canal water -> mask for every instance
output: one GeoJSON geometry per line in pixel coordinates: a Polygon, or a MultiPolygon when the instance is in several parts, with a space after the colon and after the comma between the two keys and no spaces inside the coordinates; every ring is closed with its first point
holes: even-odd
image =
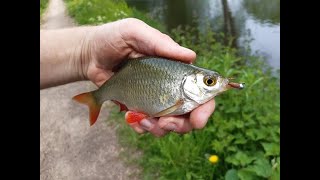
{"type": "MultiPolygon", "coordinates": [[[[126,0],[127,4],[149,14],[160,21],[165,24],[168,30],[175,28],[179,25],[194,25],[194,18],[197,18],[201,20],[209,20],[211,27],[217,32],[231,33],[231,35],[237,36],[237,46],[242,47],[247,43],[243,43],[250,38],[249,45],[251,50],[266,58],[269,64],[276,69],[280,69],[280,0],[126,0]]],[[[199,21],[198,26],[201,30],[205,25],[205,21],[199,21]]]]}

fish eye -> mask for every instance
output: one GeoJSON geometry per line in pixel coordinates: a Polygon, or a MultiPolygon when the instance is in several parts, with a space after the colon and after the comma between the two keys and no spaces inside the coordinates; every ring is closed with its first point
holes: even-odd
{"type": "Polygon", "coordinates": [[[216,83],[216,78],[214,77],[204,77],[204,83],[208,86],[214,86],[216,83]]]}

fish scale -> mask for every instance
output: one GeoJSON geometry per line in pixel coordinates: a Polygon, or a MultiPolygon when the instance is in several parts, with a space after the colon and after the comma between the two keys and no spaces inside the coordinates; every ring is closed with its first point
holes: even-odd
{"type": "Polygon", "coordinates": [[[131,63],[126,64],[115,77],[107,81],[103,88],[97,92],[95,96],[103,101],[110,99],[114,99],[121,103],[126,105],[129,109],[150,114],[154,114],[175,104],[181,96],[180,91],[180,87],[183,79],[186,73],[191,73],[194,69],[182,66],[172,61],[164,61],[155,57],[155,59],[139,60],[131,60],[131,63]],[[163,95],[167,96],[167,104],[162,103],[158,95],[163,95]],[[127,82],[128,83],[118,83],[121,82],[127,82]]]}
{"type": "Polygon", "coordinates": [[[170,115],[180,115],[189,112],[200,105],[208,101],[217,95],[230,88],[243,88],[243,84],[233,83],[229,82],[228,78],[224,78],[214,71],[205,69],[189,64],[169,59],[157,57],[144,57],[135,59],[129,60],[107,81],[98,89],[94,91],[80,94],[72,98],[81,103],[88,104],[90,111],[90,124],[92,125],[96,120],[99,114],[101,106],[106,100],[111,100],[120,105],[121,110],[128,110],[144,115],[134,115],[135,118],[154,117],[158,117],[170,115]]]}

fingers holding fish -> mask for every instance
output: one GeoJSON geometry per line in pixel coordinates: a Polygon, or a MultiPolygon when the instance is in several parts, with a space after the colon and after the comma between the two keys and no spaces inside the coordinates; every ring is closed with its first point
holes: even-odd
{"type": "Polygon", "coordinates": [[[189,49],[181,46],[175,42],[172,38],[167,35],[139,20],[132,18],[130,22],[135,28],[128,28],[128,22],[120,24],[120,28],[119,30],[124,41],[137,52],[147,55],[156,56],[160,56],[179,60],[190,63],[194,61],[196,57],[196,53],[189,49]],[[125,26],[125,28],[121,28],[121,26],[125,26]]]}
{"type": "Polygon", "coordinates": [[[151,118],[153,119],[144,119],[140,121],[140,124],[143,129],[151,133],[155,136],[157,137],[161,137],[167,134],[170,131],[167,131],[159,127],[157,119],[151,118]]]}
{"type": "Polygon", "coordinates": [[[171,39],[168,35],[162,34],[163,35],[159,36],[159,41],[154,41],[154,51],[155,55],[171,58],[181,60],[189,63],[194,61],[196,57],[196,53],[195,52],[191,50],[186,48],[179,45],[171,39]]]}
{"type": "MultiPolygon", "coordinates": [[[[103,69],[97,69],[94,71],[90,71],[89,69],[88,74],[87,76],[91,78],[91,79],[98,87],[102,86],[105,82],[107,80],[113,75],[111,72],[106,71],[103,69]]],[[[88,65],[91,66],[95,66],[94,64],[90,64],[92,65],[88,65]]]]}
{"type": "Polygon", "coordinates": [[[190,115],[190,121],[192,125],[195,129],[200,129],[204,128],[209,118],[214,111],[215,109],[215,103],[214,99],[213,99],[193,110],[190,115]]]}
{"type": "Polygon", "coordinates": [[[146,132],[146,130],[144,130],[138,122],[133,122],[135,123],[129,123],[130,127],[134,129],[137,133],[142,134],[146,132]]]}
{"type": "Polygon", "coordinates": [[[151,118],[150,120],[146,119],[144,119],[140,121],[140,126],[141,124],[142,128],[148,131],[149,131],[154,128],[155,124],[151,122],[151,118]]]}
{"type": "Polygon", "coordinates": [[[144,119],[140,121],[140,123],[136,122],[128,124],[138,133],[141,134],[148,132],[153,134],[154,136],[161,137],[169,133],[170,132],[175,132],[181,134],[187,133],[191,131],[193,128],[191,123],[190,122],[189,115],[186,115],[182,116],[162,117],[158,119],[144,119]]]}
{"type": "Polygon", "coordinates": [[[148,117],[144,114],[131,111],[127,111],[125,115],[126,122],[138,133],[141,134],[146,132],[150,132],[151,133],[155,136],[157,137],[161,137],[165,135],[170,132],[160,128],[157,122],[158,122],[158,118],[146,118],[148,117]]]}
{"type": "Polygon", "coordinates": [[[130,58],[137,58],[145,56],[144,54],[136,52],[137,51],[135,51],[131,52],[128,56],[130,58]]]}
{"type": "Polygon", "coordinates": [[[163,117],[159,118],[158,125],[163,129],[169,131],[175,132],[181,134],[187,133],[193,129],[192,124],[191,124],[189,119],[189,115],[185,115],[181,116],[163,117]]]}

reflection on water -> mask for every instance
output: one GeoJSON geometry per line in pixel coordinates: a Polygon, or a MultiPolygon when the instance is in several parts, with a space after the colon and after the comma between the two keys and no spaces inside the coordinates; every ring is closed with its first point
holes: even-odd
{"type": "Polygon", "coordinates": [[[196,17],[200,20],[197,26],[201,29],[205,26],[205,21],[201,21],[201,20],[209,19],[212,29],[218,32],[224,32],[231,35],[238,36],[238,41],[234,46],[243,47],[245,38],[249,35],[254,39],[250,42],[250,46],[253,51],[258,51],[262,55],[266,57],[270,65],[277,69],[280,68],[280,0],[200,0],[126,0],[128,4],[148,13],[164,23],[169,30],[180,25],[194,25],[193,19],[196,17]]]}

